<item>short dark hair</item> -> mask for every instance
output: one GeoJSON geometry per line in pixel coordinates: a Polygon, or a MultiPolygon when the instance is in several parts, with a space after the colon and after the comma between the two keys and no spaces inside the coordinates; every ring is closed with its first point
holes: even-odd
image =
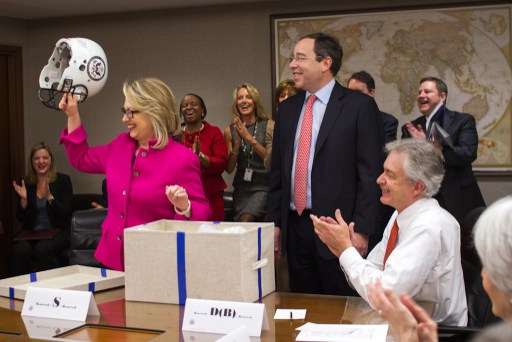
{"type": "Polygon", "coordinates": [[[187,96],[193,96],[197,98],[200,104],[204,111],[201,119],[204,120],[205,116],[206,118],[207,111],[204,100],[198,95],[194,93],[188,93],[184,95],[182,100],[180,104],[180,116],[182,116],[182,111],[183,99],[187,96]]]}
{"type": "Polygon", "coordinates": [[[448,88],[445,82],[442,80],[436,77],[428,76],[429,77],[425,77],[420,80],[420,85],[425,82],[427,81],[431,81],[436,83],[436,87],[439,93],[443,93],[443,91],[446,95],[447,97],[448,93],[448,88]]]}
{"type": "Polygon", "coordinates": [[[363,70],[362,71],[356,72],[352,74],[347,83],[347,86],[350,81],[350,80],[354,79],[361,82],[365,83],[369,91],[375,90],[375,81],[373,77],[367,72],[363,70]]]}
{"type": "Polygon", "coordinates": [[[341,67],[342,60],[343,56],[343,51],[338,39],[332,36],[322,33],[314,33],[303,36],[300,40],[308,38],[314,40],[314,51],[317,57],[317,62],[324,58],[329,57],[331,58],[332,62],[330,70],[333,76],[336,76],[341,67]]]}

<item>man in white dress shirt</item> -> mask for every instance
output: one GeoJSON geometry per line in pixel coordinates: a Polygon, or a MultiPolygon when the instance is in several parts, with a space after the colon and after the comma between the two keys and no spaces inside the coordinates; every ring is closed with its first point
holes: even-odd
{"type": "Polygon", "coordinates": [[[455,326],[467,326],[467,307],[460,253],[460,228],[455,218],[440,206],[436,200],[432,198],[440,188],[444,173],[442,153],[435,146],[422,139],[404,139],[386,144],[388,156],[384,164],[384,171],[377,180],[382,192],[381,202],[396,209],[385,230],[382,239],[364,260],[352,245],[351,239],[353,235],[354,223],[347,224],[343,219],[340,211],[336,209],[335,218],[311,216],[317,235],[339,259],[342,268],[351,284],[364,299],[369,302],[367,285],[375,283],[376,279],[380,279],[383,287],[392,289],[397,295],[405,291],[417,300],[436,302],[432,318],[440,324],[455,326]]]}

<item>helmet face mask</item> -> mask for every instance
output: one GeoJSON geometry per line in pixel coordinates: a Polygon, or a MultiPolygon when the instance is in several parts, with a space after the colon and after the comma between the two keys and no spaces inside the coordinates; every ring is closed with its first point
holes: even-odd
{"type": "Polygon", "coordinates": [[[67,93],[71,93],[78,96],[79,102],[83,102],[86,98],[97,94],[103,87],[106,82],[108,74],[107,61],[106,56],[102,48],[96,43],[88,39],[82,38],[63,38],[58,41],[52,55],[40,75],[39,82],[40,86],[39,93],[39,98],[45,106],[59,110],[58,105],[63,94],[67,93]]]}

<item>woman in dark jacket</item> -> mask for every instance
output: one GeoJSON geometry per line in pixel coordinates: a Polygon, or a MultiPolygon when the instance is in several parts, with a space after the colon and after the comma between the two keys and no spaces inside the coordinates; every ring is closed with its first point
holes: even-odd
{"type": "Polygon", "coordinates": [[[13,254],[10,261],[11,275],[17,275],[29,273],[31,260],[35,261],[41,271],[59,267],[59,256],[69,245],[69,229],[72,210],[72,198],[73,194],[70,176],[57,172],[54,156],[50,146],[43,142],[34,145],[31,151],[28,164],[28,174],[19,184],[14,181],[13,186],[19,197],[17,209],[17,218],[22,224],[22,231],[14,240],[18,240],[13,248],[13,254]]]}

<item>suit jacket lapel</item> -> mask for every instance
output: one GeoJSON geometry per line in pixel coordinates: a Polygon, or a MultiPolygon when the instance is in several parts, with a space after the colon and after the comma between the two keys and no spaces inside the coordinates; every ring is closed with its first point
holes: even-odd
{"type": "Polygon", "coordinates": [[[340,84],[336,82],[328,102],[322,122],[320,128],[317,138],[314,155],[314,159],[325,142],[328,136],[331,129],[333,128],[336,121],[340,116],[343,105],[344,90],[340,84]]]}
{"type": "Polygon", "coordinates": [[[444,114],[444,118],[443,127],[446,131],[450,133],[450,127],[453,122],[454,118],[454,113],[446,108],[445,109],[444,114]]]}

